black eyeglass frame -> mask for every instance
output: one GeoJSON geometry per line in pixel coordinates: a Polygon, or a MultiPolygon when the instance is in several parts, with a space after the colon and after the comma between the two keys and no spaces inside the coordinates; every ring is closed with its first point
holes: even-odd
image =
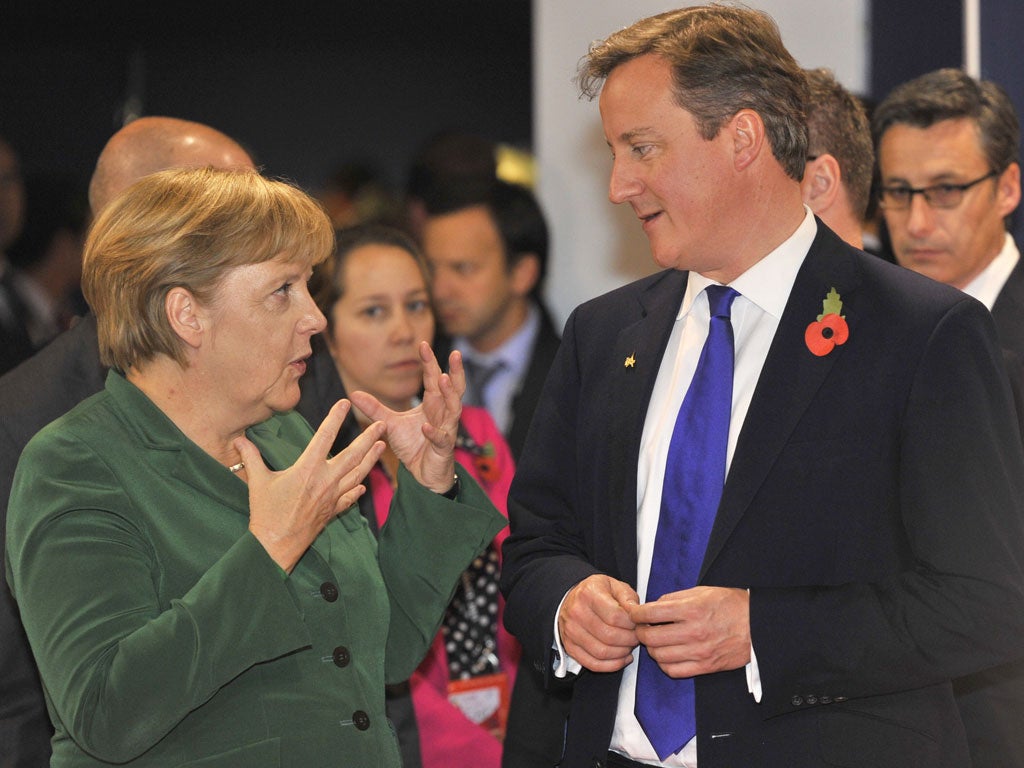
{"type": "Polygon", "coordinates": [[[972,181],[960,184],[942,183],[920,188],[916,188],[902,185],[898,186],[880,187],[877,194],[877,200],[880,207],[887,210],[906,210],[911,207],[914,195],[921,194],[928,205],[933,208],[942,209],[950,209],[958,207],[963,200],[964,193],[969,189],[991,178],[998,178],[1000,172],[993,170],[972,181]],[[895,205],[886,202],[886,196],[896,193],[906,194],[906,201],[895,205]],[[938,194],[954,194],[956,199],[952,202],[936,201],[933,197],[938,194]]]}

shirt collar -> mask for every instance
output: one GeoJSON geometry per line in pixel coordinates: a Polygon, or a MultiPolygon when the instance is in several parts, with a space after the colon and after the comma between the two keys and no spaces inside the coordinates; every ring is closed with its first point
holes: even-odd
{"type": "Polygon", "coordinates": [[[991,311],[998,296],[1020,258],[1020,254],[1013,238],[1010,234],[1006,233],[1003,246],[999,253],[962,291],[979,300],[991,311]]]}
{"type": "Polygon", "coordinates": [[[532,301],[528,303],[526,320],[514,334],[500,346],[488,353],[482,353],[476,350],[465,337],[456,337],[453,341],[453,348],[458,349],[467,357],[486,365],[499,361],[503,362],[505,369],[518,375],[529,363],[532,347],[540,326],[540,312],[532,301]]]}
{"type": "MultiPolygon", "coordinates": [[[[794,233],[730,284],[740,295],[767,313],[777,318],[781,317],[799,270],[817,233],[817,225],[814,215],[805,205],[805,217],[794,233]]],[[[690,272],[682,304],[677,320],[689,314],[696,297],[713,281],[695,272],[690,272]]]]}

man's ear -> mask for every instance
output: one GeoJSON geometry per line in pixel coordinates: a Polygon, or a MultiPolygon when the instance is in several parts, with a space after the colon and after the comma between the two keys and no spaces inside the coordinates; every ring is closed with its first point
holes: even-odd
{"type": "Polygon", "coordinates": [[[807,163],[801,186],[803,202],[816,214],[829,209],[835,202],[841,190],[841,173],[838,162],[833,155],[825,153],[807,163]]]}
{"type": "Polygon", "coordinates": [[[759,114],[752,109],[742,109],[733,116],[729,122],[728,128],[733,139],[735,162],[737,170],[742,170],[749,166],[766,148],[766,138],[764,124],[759,114]]]}
{"type": "Polygon", "coordinates": [[[1020,165],[1012,162],[997,179],[997,209],[1004,218],[1014,211],[1020,203],[1021,195],[1021,178],[1020,165]]]}
{"type": "Polygon", "coordinates": [[[540,276],[540,262],[538,256],[533,253],[527,253],[519,256],[511,271],[511,284],[514,294],[521,296],[526,296],[535,288],[540,276]]]}
{"type": "Polygon", "coordinates": [[[178,286],[170,289],[165,299],[165,311],[172,330],[179,336],[185,344],[193,348],[198,348],[201,344],[202,338],[205,328],[204,318],[197,300],[186,288],[178,286]]]}

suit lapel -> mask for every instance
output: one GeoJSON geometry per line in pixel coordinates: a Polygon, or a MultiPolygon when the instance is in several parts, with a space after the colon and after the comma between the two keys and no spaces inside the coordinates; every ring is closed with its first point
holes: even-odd
{"type": "Polygon", "coordinates": [[[1024,259],[1021,259],[1014,268],[1000,292],[992,308],[992,314],[997,326],[1001,346],[1012,351],[1019,356],[1024,357],[1024,325],[1020,322],[1024,313],[1024,259]]]}
{"type": "Polygon", "coordinates": [[[806,328],[822,311],[822,302],[833,286],[841,296],[851,339],[856,339],[858,316],[857,287],[860,277],[850,251],[829,231],[819,224],[819,231],[797,276],[760,376],[739,437],[700,574],[702,579],[750,504],[802,416],[838,359],[849,351],[849,346],[838,346],[820,358],[809,351],[804,338],[806,328]]]}
{"type": "Polygon", "coordinates": [[[612,543],[619,571],[635,586],[637,565],[636,546],[637,468],[644,425],[650,398],[670,334],[684,294],[687,280],[687,273],[669,270],[640,294],[641,319],[619,331],[612,346],[611,364],[615,371],[609,393],[609,415],[611,419],[609,434],[614,443],[613,460],[608,468],[608,499],[612,500],[612,543]]]}
{"type": "Polygon", "coordinates": [[[170,477],[242,514],[248,515],[246,487],[228,471],[186,437],[170,419],[139,389],[118,372],[112,370],[107,373],[105,386],[122,422],[132,435],[138,449],[146,452],[148,461],[160,469],[166,477],[170,477]]]}
{"type": "Polygon", "coordinates": [[[186,446],[183,442],[173,452],[174,459],[171,474],[174,478],[198,492],[211,498],[220,504],[248,518],[248,496],[245,484],[225,467],[221,466],[208,455],[193,446],[186,446]]]}

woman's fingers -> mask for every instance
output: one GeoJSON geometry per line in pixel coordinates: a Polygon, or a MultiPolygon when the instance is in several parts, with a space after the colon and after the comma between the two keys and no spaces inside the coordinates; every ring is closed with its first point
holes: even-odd
{"type": "Polygon", "coordinates": [[[242,436],[237,438],[233,441],[233,445],[238,452],[245,468],[247,477],[253,479],[268,471],[264,464],[260,453],[258,449],[247,437],[242,436]]]}
{"type": "Polygon", "coordinates": [[[335,513],[339,514],[352,505],[365,491],[365,487],[362,482],[380,458],[385,448],[385,443],[378,439],[370,445],[369,449],[363,454],[358,463],[342,475],[338,480],[336,486],[338,495],[335,504],[335,513]]]}
{"type": "Polygon", "coordinates": [[[342,399],[336,402],[322,422],[296,464],[307,462],[319,462],[327,458],[336,439],[341,427],[351,408],[351,403],[346,399],[342,399]]]}
{"type": "Polygon", "coordinates": [[[453,350],[449,356],[449,367],[448,374],[454,388],[455,393],[460,401],[465,392],[466,386],[466,382],[464,368],[461,353],[457,350],[453,350]]]}

